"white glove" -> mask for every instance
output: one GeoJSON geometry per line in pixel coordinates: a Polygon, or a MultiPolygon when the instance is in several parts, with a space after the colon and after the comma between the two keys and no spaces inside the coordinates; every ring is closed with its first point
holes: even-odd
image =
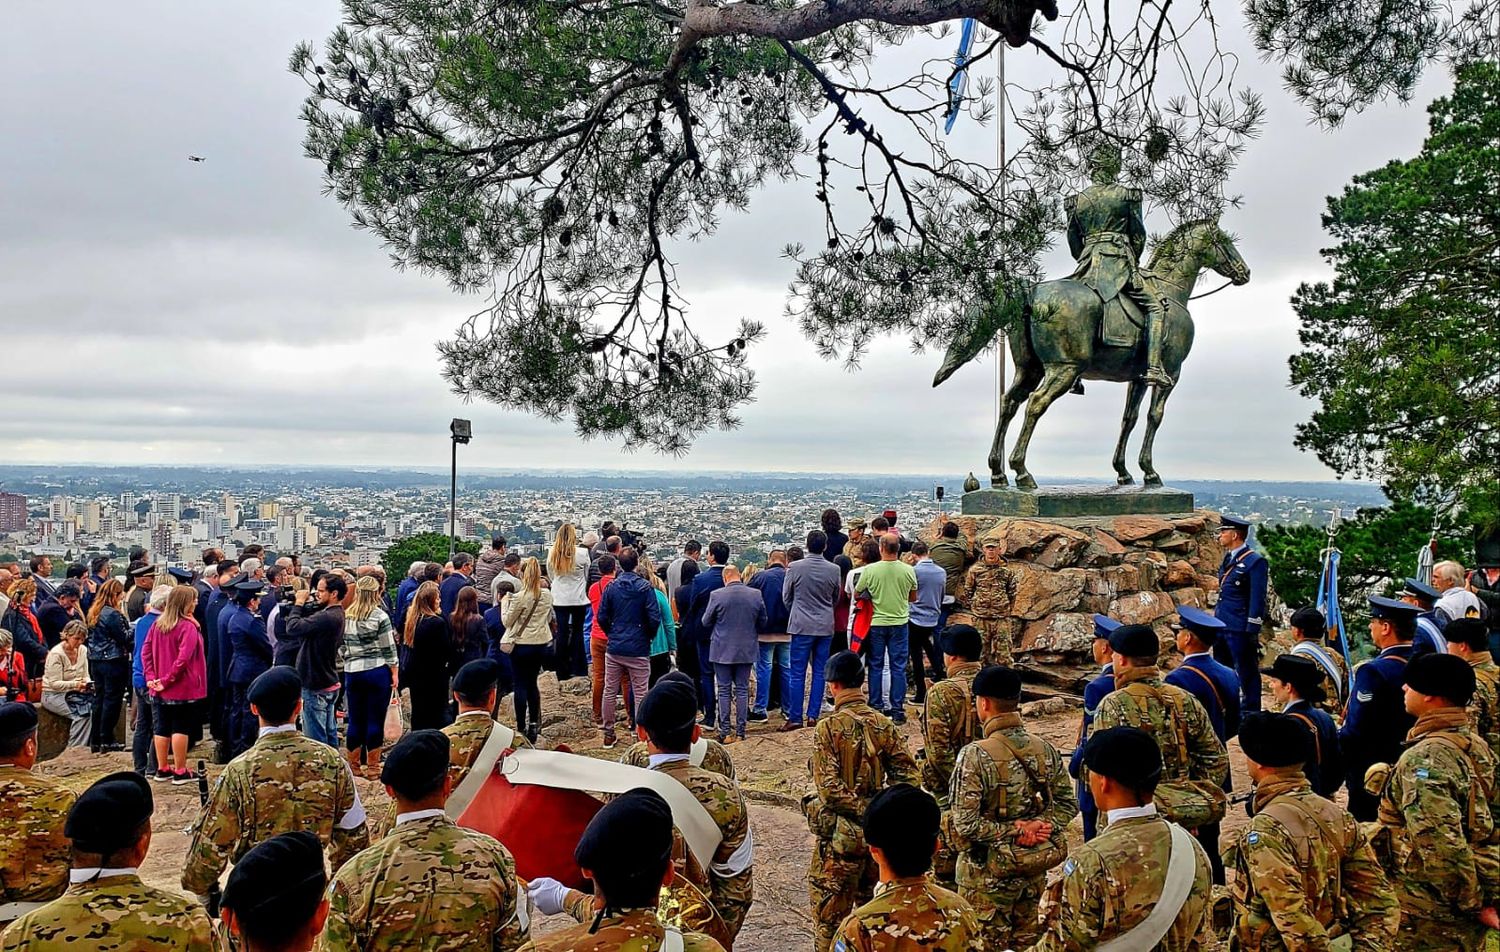
{"type": "Polygon", "coordinates": [[[555,915],[563,912],[563,906],[568,890],[564,884],[552,878],[541,877],[530,881],[528,885],[528,895],[536,910],[546,915],[555,915]]]}

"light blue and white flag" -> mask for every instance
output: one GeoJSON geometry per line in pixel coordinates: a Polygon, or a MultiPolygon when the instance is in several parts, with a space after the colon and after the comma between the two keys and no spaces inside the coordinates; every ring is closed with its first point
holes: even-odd
{"type": "Polygon", "coordinates": [[[948,83],[948,106],[945,125],[945,134],[950,133],[959,115],[962,104],[966,94],[968,82],[968,64],[975,31],[975,19],[966,17],[963,22],[959,47],[954,59],[956,70],[948,83]]]}

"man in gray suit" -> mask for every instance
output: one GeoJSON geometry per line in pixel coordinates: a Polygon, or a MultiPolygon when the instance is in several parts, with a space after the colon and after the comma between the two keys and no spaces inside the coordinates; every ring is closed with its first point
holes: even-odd
{"type": "Polygon", "coordinates": [[[840,594],[841,573],[838,565],[823,558],[828,538],[823,530],[812,530],[806,538],[808,557],[793,563],[787,568],[781,597],[789,610],[787,630],[791,635],[790,665],[782,693],[784,712],[788,720],[781,730],[788,731],[812,725],[820,713],[824,695],[824,673],[834,629],[834,609],[840,594]],[[806,715],[804,720],[803,692],[809,665],[812,671],[811,689],[806,696],[806,715]]]}
{"type": "Polygon", "coordinates": [[[758,656],[758,634],[767,617],[766,607],[760,592],[744,584],[738,567],[727,565],[723,571],[724,587],[710,594],[703,616],[703,628],[710,636],[709,659],[714,668],[717,692],[719,740],[726,744],[745,739],[750,673],[758,656]],[[730,693],[735,697],[735,736],[729,736],[730,693]]]}

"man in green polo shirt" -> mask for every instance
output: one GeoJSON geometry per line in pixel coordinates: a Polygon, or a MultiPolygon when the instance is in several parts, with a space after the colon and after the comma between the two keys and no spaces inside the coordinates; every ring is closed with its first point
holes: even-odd
{"type": "Polygon", "coordinates": [[[894,533],[887,533],[879,539],[881,560],[861,568],[855,596],[868,597],[873,603],[873,615],[868,637],[869,649],[868,662],[870,701],[872,707],[885,711],[897,725],[905,723],[906,672],[908,660],[908,632],[909,604],[917,599],[917,582],[913,568],[899,560],[900,538],[894,533]],[[887,653],[890,665],[890,704],[885,703],[884,678],[887,653]]]}

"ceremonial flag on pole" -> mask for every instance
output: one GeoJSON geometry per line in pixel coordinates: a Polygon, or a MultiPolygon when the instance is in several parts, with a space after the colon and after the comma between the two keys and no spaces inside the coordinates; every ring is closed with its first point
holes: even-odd
{"type": "Polygon", "coordinates": [[[956,70],[948,83],[948,108],[946,113],[945,134],[950,133],[957,119],[967,89],[968,79],[967,67],[975,31],[975,22],[973,18],[964,18],[959,47],[954,59],[956,70]]]}
{"type": "Polygon", "coordinates": [[[1317,606],[1325,615],[1328,631],[1336,634],[1339,648],[1344,658],[1348,681],[1348,691],[1353,692],[1354,667],[1341,613],[1338,595],[1338,569],[1341,553],[1337,549],[1330,546],[1324,553],[1324,561],[1317,599],[1317,606]]]}

